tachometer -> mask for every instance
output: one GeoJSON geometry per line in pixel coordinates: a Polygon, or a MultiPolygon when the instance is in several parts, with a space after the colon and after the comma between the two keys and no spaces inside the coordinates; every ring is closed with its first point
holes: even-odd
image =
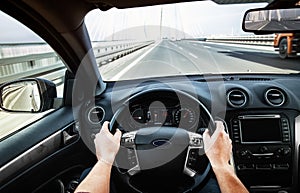
{"type": "Polygon", "coordinates": [[[176,111],[174,115],[174,120],[176,124],[177,125],[182,128],[189,128],[193,126],[195,122],[195,113],[192,109],[186,108],[181,108],[176,111]]]}
{"type": "Polygon", "coordinates": [[[132,115],[133,120],[137,122],[138,123],[145,123],[146,119],[145,121],[146,118],[144,112],[145,111],[141,108],[137,108],[139,109],[136,109],[133,111],[131,117],[132,115]]]}

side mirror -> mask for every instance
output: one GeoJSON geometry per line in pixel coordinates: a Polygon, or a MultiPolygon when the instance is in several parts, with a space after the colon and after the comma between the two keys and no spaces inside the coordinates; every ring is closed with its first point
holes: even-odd
{"type": "Polygon", "coordinates": [[[264,8],[262,9],[254,9],[248,10],[245,14],[243,21],[243,30],[246,32],[253,32],[257,34],[268,33],[278,33],[295,32],[299,32],[300,30],[300,8],[280,9],[268,9],[264,8]]]}
{"type": "Polygon", "coordinates": [[[43,112],[52,108],[53,108],[53,104],[54,100],[57,96],[56,87],[54,83],[50,81],[43,79],[26,79],[10,82],[5,84],[0,87],[0,108],[5,111],[14,112],[30,112],[32,113],[43,112]]]}

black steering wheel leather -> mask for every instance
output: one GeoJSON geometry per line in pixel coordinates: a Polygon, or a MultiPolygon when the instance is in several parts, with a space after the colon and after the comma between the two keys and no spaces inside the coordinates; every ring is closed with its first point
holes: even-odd
{"type": "Polygon", "coordinates": [[[186,130],[185,128],[176,128],[167,126],[151,127],[147,127],[136,129],[128,128],[124,128],[124,122],[128,121],[130,114],[128,111],[130,104],[136,100],[153,93],[158,92],[162,93],[174,92],[181,98],[192,101],[193,104],[197,104],[199,107],[201,118],[206,120],[207,129],[209,129],[211,134],[214,132],[215,126],[212,116],[203,104],[199,100],[188,94],[177,90],[165,89],[159,89],[155,90],[150,90],[139,93],[131,97],[117,110],[110,122],[110,132],[114,134],[118,127],[122,132],[121,147],[114,164],[117,168],[118,174],[122,177],[129,187],[139,192],[185,192],[190,191],[199,186],[206,178],[211,168],[208,160],[204,152],[204,146],[202,138],[202,133],[199,133],[200,129],[194,132],[186,130]],[[177,184],[180,187],[173,187],[177,184]],[[181,183],[185,181],[188,183],[181,183]]]}

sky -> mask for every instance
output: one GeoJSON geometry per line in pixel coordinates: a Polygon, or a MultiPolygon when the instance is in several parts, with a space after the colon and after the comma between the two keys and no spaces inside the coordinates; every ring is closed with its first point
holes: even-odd
{"type": "Polygon", "coordinates": [[[85,21],[87,25],[90,35],[93,40],[113,39],[128,39],[140,36],[140,39],[143,35],[151,36],[149,33],[152,32],[153,37],[160,36],[160,23],[169,29],[165,29],[161,36],[171,36],[192,37],[190,38],[200,37],[232,35],[241,35],[245,34],[242,30],[242,21],[245,11],[251,8],[265,7],[267,3],[246,4],[224,5],[219,5],[209,1],[202,1],[198,2],[193,2],[145,7],[120,10],[116,9],[112,9],[106,12],[102,12],[99,10],[95,10],[89,13],[85,21]],[[107,22],[104,29],[101,24],[107,22]]]}
{"type": "MultiPolygon", "coordinates": [[[[241,30],[242,19],[245,11],[251,8],[265,7],[266,3],[248,4],[224,5],[218,5],[210,1],[203,1],[201,2],[192,2],[159,6],[125,9],[118,10],[114,8],[105,12],[98,10],[94,10],[89,13],[85,20],[92,41],[114,40],[125,39],[153,39],[162,37],[175,38],[191,38],[217,36],[241,35],[246,34],[241,30]],[[164,26],[160,29],[160,23],[164,26]]],[[[0,43],[29,42],[41,42],[41,39],[28,29],[13,19],[1,12],[0,13],[0,43]]]]}
{"type": "Polygon", "coordinates": [[[0,43],[15,43],[19,42],[23,43],[34,42],[43,42],[43,40],[29,29],[19,22],[4,13],[0,11],[0,43]]]}

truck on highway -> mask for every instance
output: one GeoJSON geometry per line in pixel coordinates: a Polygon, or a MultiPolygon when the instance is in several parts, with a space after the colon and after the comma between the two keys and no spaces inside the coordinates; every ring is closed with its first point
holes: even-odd
{"type": "Polygon", "coordinates": [[[274,46],[279,53],[280,58],[285,59],[289,57],[295,57],[300,51],[300,33],[278,33],[280,34],[276,34],[274,40],[274,46]]]}

